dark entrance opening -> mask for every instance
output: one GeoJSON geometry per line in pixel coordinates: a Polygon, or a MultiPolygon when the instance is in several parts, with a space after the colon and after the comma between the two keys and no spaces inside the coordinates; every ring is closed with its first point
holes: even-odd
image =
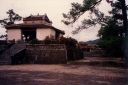
{"type": "Polygon", "coordinates": [[[55,37],[56,39],[59,38],[59,33],[57,31],[55,37]]]}
{"type": "Polygon", "coordinates": [[[31,28],[27,29],[29,28],[25,28],[23,29],[22,30],[22,38],[23,40],[28,42],[29,41],[36,39],[36,28],[31,28]]]}

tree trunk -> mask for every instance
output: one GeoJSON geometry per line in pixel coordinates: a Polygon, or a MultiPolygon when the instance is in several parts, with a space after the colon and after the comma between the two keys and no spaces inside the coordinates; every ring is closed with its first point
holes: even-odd
{"type": "Polygon", "coordinates": [[[119,0],[121,3],[122,7],[123,21],[123,27],[125,35],[125,36],[123,44],[124,48],[123,49],[124,56],[127,67],[128,65],[128,34],[127,21],[127,14],[126,7],[125,0],[119,0]]]}

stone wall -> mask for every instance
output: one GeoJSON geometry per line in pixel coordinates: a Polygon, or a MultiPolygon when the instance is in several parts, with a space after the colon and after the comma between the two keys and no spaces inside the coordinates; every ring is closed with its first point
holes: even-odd
{"type": "Polygon", "coordinates": [[[13,28],[14,29],[8,29],[7,32],[7,37],[8,41],[13,40],[17,41],[20,40],[21,40],[21,29],[17,29],[13,28]]]}
{"type": "Polygon", "coordinates": [[[55,30],[48,28],[37,28],[36,33],[36,39],[41,40],[45,40],[46,37],[55,36],[55,30]]]}
{"type": "Polygon", "coordinates": [[[62,44],[48,44],[50,45],[42,44],[35,44],[33,45],[28,45],[26,46],[26,50],[25,54],[28,61],[28,63],[44,64],[57,64],[62,63],[60,64],[64,63],[67,63],[67,55],[66,46],[62,44]]]}

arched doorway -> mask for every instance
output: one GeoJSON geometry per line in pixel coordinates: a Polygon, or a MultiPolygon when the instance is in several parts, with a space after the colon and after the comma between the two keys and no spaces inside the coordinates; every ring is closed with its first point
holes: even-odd
{"type": "Polygon", "coordinates": [[[28,29],[29,28],[26,28],[22,29],[22,40],[26,41],[26,42],[36,39],[36,28],[32,28],[28,29]]]}

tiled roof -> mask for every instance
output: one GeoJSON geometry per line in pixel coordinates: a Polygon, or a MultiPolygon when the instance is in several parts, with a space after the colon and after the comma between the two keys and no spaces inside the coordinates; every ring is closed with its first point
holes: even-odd
{"type": "Polygon", "coordinates": [[[16,24],[8,25],[7,24],[6,29],[13,29],[11,28],[15,29],[19,29],[20,27],[20,29],[24,28],[29,29],[34,28],[47,29],[47,28],[54,29],[54,30],[63,34],[65,34],[65,32],[56,28],[55,27],[42,24],[27,24],[21,23],[23,24],[16,24]]]}
{"type": "Polygon", "coordinates": [[[52,23],[51,22],[47,16],[46,14],[44,15],[31,15],[25,18],[23,18],[23,21],[33,21],[40,20],[44,20],[48,22],[48,23],[52,23]]]}

